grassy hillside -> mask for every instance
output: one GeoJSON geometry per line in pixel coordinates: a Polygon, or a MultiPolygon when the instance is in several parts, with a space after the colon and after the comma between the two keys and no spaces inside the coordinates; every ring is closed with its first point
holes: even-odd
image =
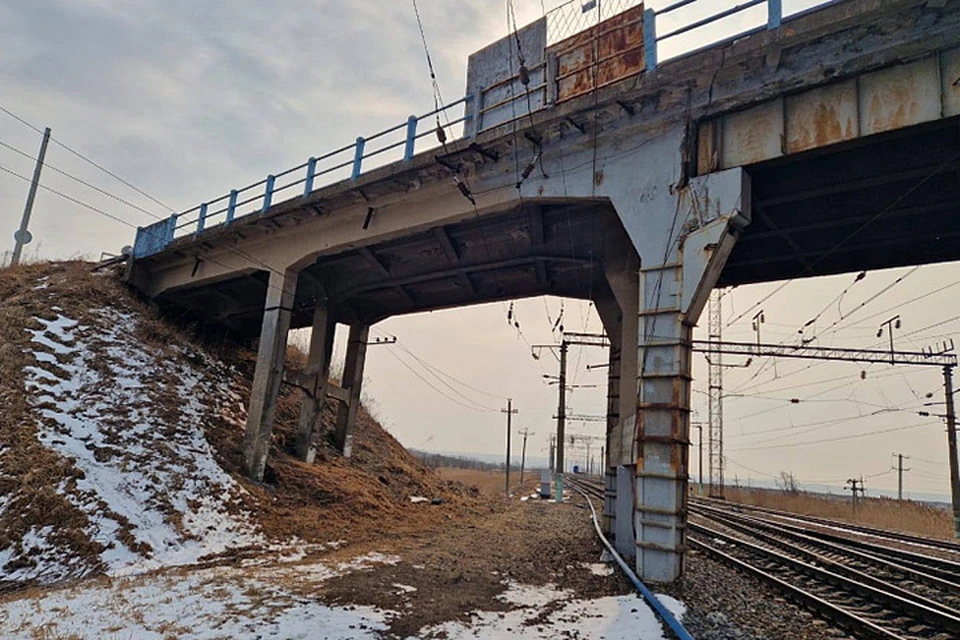
{"type": "MultiPolygon", "coordinates": [[[[363,410],[359,416],[353,460],[345,461],[329,447],[322,448],[314,465],[303,464],[290,457],[299,409],[298,391],[284,389],[266,484],[251,484],[242,475],[243,429],[255,354],[235,346],[200,344],[190,332],[166,322],[130,293],[116,273],[91,273],[89,263],[38,264],[0,271],[0,583],[49,583],[93,574],[127,572],[174,564],[184,564],[292,541],[307,543],[350,542],[406,530],[473,502],[460,485],[445,482],[416,460],[363,410]],[[441,497],[445,504],[431,507],[411,503],[410,496],[441,497]]],[[[325,408],[324,425],[332,428],[333,408],[325,408]]]]}

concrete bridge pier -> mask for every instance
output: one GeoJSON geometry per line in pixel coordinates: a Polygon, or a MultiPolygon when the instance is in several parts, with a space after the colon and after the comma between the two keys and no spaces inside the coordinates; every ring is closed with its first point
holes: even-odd
{"type": "Polygon", "coordinates": [[[315,454],[314,440],[327,392],[333,346],[336,326],[325,306],[318,306],[314,312],[311,330],[311,340],[305,374],[304,396],[301,409],[296,447],[297,457],[306,462],[313,462],[315,454]]]}
{"type": "Polygon", "coordinates": [[[637,571],[646,581],[669,582],[680,577],[685,553],[691,380],[692,332],[737,238],[738,230],[750,221],[750,187],[747,175],[739,169],[692,179],[680,188],[675,185],[651,203],[614,199],[614,203],[638,249],[642,264],[639,275],[637,358],[636,365],[639,379],[634,436],[635,468],[618,468],[617,499],[617,537],[627,534],[619,514],[632,506],[637,571]],[[637,216],[667,220],[668,234],[634,235],[631,222],[637,216]]]}
{"type": "Polygon", "coordinates": [[[639,304],[639,257],[627,241],[621,246],[614,247],[602,266],[610,292],[597,297],[596,305],[610,343],[608,378],[607,436],[605,470],[608,484],[604,507],[606,532],[612,534],[618,551],[623,557],[632,558],[636,555],[633,526],[633,505],[631,484],[636,456],[635,429],[638,389],[637,381],[638,317],[636,310],[639,304]],[[623,489],[618,488],[621,478],[627,482],[623,489]]]}
{"type": "Polygon", "coordinates": [[[336,325],[328,308],[319,304],[313,312],[311,341],[305,372],[294,372],[285,369],[285,359],[298,275],[297,270],[289,269],[284,272],[271,272],[267,289],[256,365],[246,426],[244,449],[246,467],[249,478],[262,482],[269,452],[280,386],[285,380],[299,387],[303,394],[295,448],[298,458],[311,463],[316,455],[314,442],[326,397],[332,397],[340,402],[334,439],[339,450],[348,458],[352,453],[353,434],[359,406],[370,325],[359,321],[351,325],[341,387],[328,382],[336,325]]]}
{"type": "Polygon", "coordinates": [[[342,386],[347,396],[341,403],[339,408],[335,439],[336,445],[343,453],[344,457],[349,458],[352,454],[354,429],[360,405],[363,375],[369,337],[369,324],[357,323],[350,326],[350,331],[349,335],[342,382],[342,386]]]}
{"type": "Polygon", "coordinates": [[[247,419],[244,447],[245,462],[249,477],[262,482],[270,445],[272,429],[276,411],[276,403],[283,376],[288,334],[290,327],[298,275],[296,271],[288,270],[284,272],[272,271],[269,276],[257,359],[247,419]]]}

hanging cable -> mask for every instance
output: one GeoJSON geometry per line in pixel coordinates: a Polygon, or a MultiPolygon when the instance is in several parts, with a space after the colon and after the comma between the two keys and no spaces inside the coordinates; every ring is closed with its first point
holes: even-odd
{"type": "MultiPolygon", "coordinates": [[[[418,26],[431,80],[435,110],[436,124],[437,128],[436,131],[439,142],[446,148],[447,137],[446,133],[441,123],[440,114],[444,105],[442,94],[429,48],[422,19],[418,7],[417,0],[412,0],[413,7],[418,26]]],[[[449,116],[444,112],[445,116],[449,122],[449,116]]]]}

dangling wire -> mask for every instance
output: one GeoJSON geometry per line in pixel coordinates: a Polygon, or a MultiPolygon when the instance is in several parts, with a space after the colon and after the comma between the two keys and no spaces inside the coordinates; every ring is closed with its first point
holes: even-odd
{"type": "Polygon", "coordinates": [[[512,31],[517,50],[517,58],[519,65],[517,76],[520,82],[524,87],[528,113],[533,140],[536,149],[534,157],[525,167],[518,177],[516,187],[519,191],[524,181],[535,171],[538,162],[544,177],[548,177],[543,168],[542,151],[542,142],[536,128],[534,119],[530,86],[531,79],[529,69],[526,64],[523,48],[516,19],[515,7],[512,0],[507,0],[507,10],[508,30],[512,31]]]}
{"type": "MultiPolygon", "coordinates": [[[[416,0],[412,0],[412,2],[423,46],[431,80],[434,100],[436,123],[437,127],[436,131],[439,142],[446,148],[447,137],[444,129],[441,123],[440,115],[444,102],[427,41],[422,20],[416,0]]],[[[447,116],[449,123],[449,116],[447,116]]]]}

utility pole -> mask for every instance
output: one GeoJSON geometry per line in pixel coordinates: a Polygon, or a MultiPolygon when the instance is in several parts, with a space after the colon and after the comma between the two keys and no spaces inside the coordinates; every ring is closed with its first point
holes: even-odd
{"type": "Polygon", "coordinates": [[[855,512],[858,506],[858,491],[861,498],[865,495],[865,491],[863,478],[858,479],[853,478],[847,480],[848,485],[846,488],[852,491],[853,506],[855,512]]]}
{"type": "Polygon", "coordinates": [[[549,444],[549,459],[550,469],[551,475],[555,472],[555,435],[551,433],[549,444]]]}
{"type": "Polygon", "coordinates": [[[722,341],[722,291],[714,290],[709,298],[708,317],[709,326],[708,358],[708,411],[709,433],[709,465],[710,475],[709,492],[711,497],[724,498],[723,410],[723,372],[722,353],[719,349],[719,345],[722,341]]]}
{"type": "Polygon", "coordinates": [[[510,480],[511,434],[512,415],[516,414],[519,412],[512,408],[512,399],[507,399],[507,409],[501,409],[501,413],[507,414],[506,433],[506,466],[505,495],[509,497],[510,480]]]}
{"type": "Polygon", "coordinates": [[[520,474],[520,482],[522,483],[524,478],[525,464],[525,455],[527,440],[529,436],[535,435],[535,433],[530,432],[528,428],[519,433],[523,436],[522,452],[520,474]]]}
{"type": "Polygon", "coordinates": [[[889,338],[889,342],[891,361],[890,360],[891,365],[896,365],[894,345],[894,328],[900,329],[902,324],[900,316],[898,315],[882,323],[880,326],[877,333],[877,338],[882,338],[884,331],[884,327],[886,327],[889,338]]]}
{"type": "Polygon", "coordinates": [[[698,430],[698,461],[699,465],[698,476],[698,495],[703,496],[703,423],[701,422],[691,423],[690,426],[698,430]]]}
{"type": "Polygon", "coordinates": [[[560,348],[559,394],[557,421],[557,448],[556,476],[555,481],[556,503],[562,503],[563,495],[564,451],[566,408],[566,379],[567,357],[569,346],[565,336],[560,348]]]}
{"type": "MultiPolygon", "coordinates": [[[[609,347],[610,343],[606,336],[601,334],[571,333],[564,333],[563,338],[560,345],[533,345],[531,349],[533,358],[538,360],[543,349],[559,349],[560,373],[555,378],[559,386],[557,420],[555,478],[556,503],[562,503],[563,475],[565,467],[564,452],[564,443],[566,418],[567,364],[567,356],[570,345],[601,347],[609,347]]],[[[545,378],[554,379],[554,376],[544,374],[545,378]]]]}
{"type": "Polygon", "coordinates": [[[895,454],[898,459],[898,501],[902,503],[903,499],[903,474],[905,470],[903,466],[904,457],[905,458],[909,459],[909,456],[905,456],[901,453],[895,454]]]}
{"type": "Polygon", "coordinates": [[[946,414],[950,463],[950,470],[952,505],[954,520],[954,533],[956,539],[960,539],[960,463],[958,463],[958,454],[953,383],[952,377],[954,368],[946,365],[943,370],[946,399],[946,414]]]}
{"type": "Polygon", "coordinates": [[[24,246],[32,241],[32,236],[28,230],[31,215],[39,182],[47,148],[51,133],[51,129],[47,127],[44,132],[31,183],[20,226],[18,230],[14,235],[15,239],[15,246],[11,261],[11,267],[19,264],[24,246]]]}

